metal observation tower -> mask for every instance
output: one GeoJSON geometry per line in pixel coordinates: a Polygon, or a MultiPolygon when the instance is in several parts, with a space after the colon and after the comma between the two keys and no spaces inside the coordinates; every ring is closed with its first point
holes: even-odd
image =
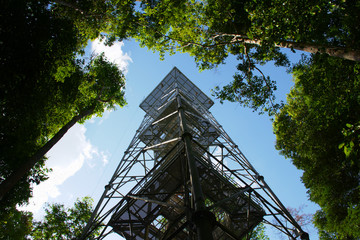
{"type": "Polygon", "coordinates": [[[208,110],[215,103],[175,67],[146,98],[139,106],[147,113],[136,133],[99,201],[82,235],[82,239],[86,239],[96,229],[101,226],[101,234],[97,239],[104,239],[109,234],[114,232],[128,240],[148,239],[154,240],[179,239],[177,240],[245,239],[259,223],[264,222],[276,228],[292,239],[308,239],[308,234],[304,232],[266,183],[263,176],[258,173],[208,110]]]}

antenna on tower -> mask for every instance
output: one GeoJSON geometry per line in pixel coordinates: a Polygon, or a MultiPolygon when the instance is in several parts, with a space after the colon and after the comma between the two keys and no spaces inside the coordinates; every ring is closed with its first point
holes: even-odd
{"type": "Polygon", "coordinates": [[[215,103],[175,67],[168,74],[139,106],[147,113],[108,184],[83,232],[81,239],[87,239],[91,233],[101,227],[101,233],[97,239],[103,239],[111,233],[116,233],[126,239],[185,239],[194,240],[243,239],[261,222],[271,225],[292,239],[309,239],[308,235],[294,219],[266,183],[263,176],[258,173],[208,110],[215,103]]]}

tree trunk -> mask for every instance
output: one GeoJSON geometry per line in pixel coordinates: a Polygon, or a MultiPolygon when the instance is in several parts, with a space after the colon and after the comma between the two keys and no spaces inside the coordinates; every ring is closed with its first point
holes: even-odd
{"type": "MultiPolygon", "coordinates": [[[[330,56],[342,58],[347,60],[356,61],[360,61],[360,51],[358,50],[352,49],[348,49],[344,47],[329,46],[325,46],[309,43],[301,43],[289,41],[283,41],[281,42],[275,45],[275,46],[283,48],[289,48],[307,52],[312,53],[321,53],[330,55],[330,56]]],[[[255,40],[247,39],[243,37],[237,37],[237,41],[240,42],[248,43],[252,44],[261,45],[261,41],[259,40],[255,40]]]]}
{"type": "Polygon", "coordinates": [[[277,46],[285,48],[292,48],[297,50],[304,51],[311,53],[322,53],[327,54],[334,57],[337,57],[353,61],[360,61],[360,51],[358,50],[352,49],[348,49],[344,47],[322,46],[314,44],[308,43],[301,43],[285,41],[277,45],[277,46]]]}
{"type": "Polygon", "coordinates": [[[84,111],[78,115],[74,117],[55,134],[46,144],[36,151],[36,153],[31,157],[16,170],[7,178],[5,180],[0,186],[0,200],[18,183],[25,174],[33,168],[36,163],[40,161],[51,148],[60,140],[73,125],[83,118],[93,113],[94,107],[84,111]]]}

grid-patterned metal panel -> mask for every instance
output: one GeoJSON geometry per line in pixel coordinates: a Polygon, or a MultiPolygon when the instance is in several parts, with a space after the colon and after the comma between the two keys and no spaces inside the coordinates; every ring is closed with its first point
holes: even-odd
{"type": "Polygon", "coordinates": [[[140,105],[140,108],[144,110],[147,114],[154,118],[157,116],[160,107],[164,105],[164,103],[168,102],[175,94],[174,89],[178,88],[185,92],[187,96],[201,104],[207,109],[208,109],[215,103],[208,97],[194,84],[178,69],[175,66],[168,74],[157,86],[143,101],[140,105]]]}

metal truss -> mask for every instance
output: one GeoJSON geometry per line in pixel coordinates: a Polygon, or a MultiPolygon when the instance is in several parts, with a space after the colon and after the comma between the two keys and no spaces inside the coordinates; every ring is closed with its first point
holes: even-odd
{"type": "Polygon", "coordinates": [[[140,107],[147,112],[142,122],[101,197],[82,235],[82,240],[86,238],[101,225],[101,233],[98,239],[102,239],[114,232],[127,239],[243,239],[261,222],[271,225],[292,239],[308,239],[308,234],[304,232],[267,184],[263,176],[259,174],[209,111],[213,102],[175,67],[144,101],[140,107]]]}

